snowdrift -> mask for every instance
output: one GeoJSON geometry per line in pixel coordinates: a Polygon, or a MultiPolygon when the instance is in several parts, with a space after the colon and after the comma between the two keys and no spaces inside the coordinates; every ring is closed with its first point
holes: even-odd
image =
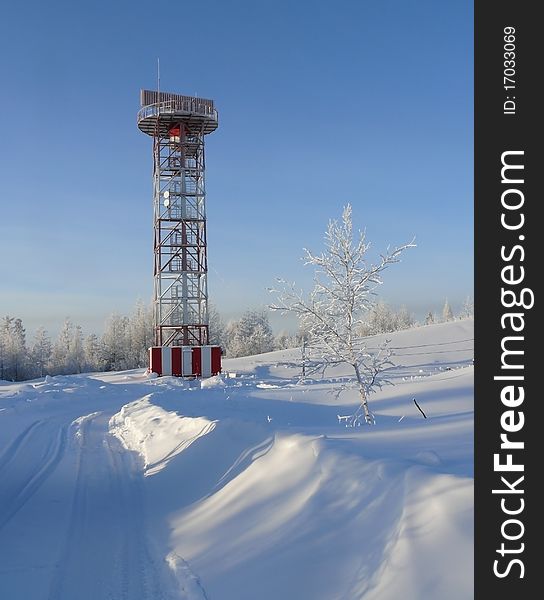
{"type": "Polygon", "coordinates": [[[109,431],[120,440],[125,448],[138,452],[143,460],[143,467],[145,475],[151,475],[159,471],[166,466],[171,459],[181,452],[186,449],[200,437],[212,431],[216,423],[203,418],[191,418],[181,417],[173,412],[169,412],[150,402],[152,396],[148,395],[142,399],[126,405],[109,420],[109,431]]]}
{"type": "MultiPolygon", "coordinates": [[[[174,598],[194,600],[335,600],[467,600],[473,596],[473,322],[468,320],[413,329],[388,335],[396,354],[389,378],[395,383],[370,398],[377,425],[347,429],[337,417],[354,411],[356,393],[333,394],[349,373],[340,366],[321,378],[298,383],[300,351],[296,349],[224,361],[225,374],[212,380],[189,382],[167,377],[147,380],[141,371],[55,378],[33,383],[0,385],[0,473],[6,483],[0,493],[0,514],[9,516],[0,523],[0,598],[174,598]],[[415,397],[428,416],[425,420],[412,401],[415,397]]],[[[381,336],[368,340],[378,346],[381,336]]]]}

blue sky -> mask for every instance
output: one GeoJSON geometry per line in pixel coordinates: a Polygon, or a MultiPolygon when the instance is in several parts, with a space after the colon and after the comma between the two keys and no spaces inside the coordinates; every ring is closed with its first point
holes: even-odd
{"type": "Polygon", "coordinates": [[[156,87],[156,60],[161,57],[161,89],[215,99],[221,127],[206,140],[210,298],[227,318],[270,301],[267,289],[278,275],[308,285],[312,279],[299,260],[304,246],[318,251],[328,219],[340,216],[343,204],[352,203],[355,225],[366,230],[376,252],[416,237],[418,246],[385,273],[382,297],[394,305],[405,304],[419,316],[431,308],[440,310],[446,296],[455,308],[473,291],[472,3],[454,0],[312,1],[142,1],[30,2],[5,4],[0,29],[2,87],[0,118],[0,313],[22,317],[29,331],[42,324],[54,332],[66,316],[97,332],[111,312],[129,313],[137,298],[152,298],[151,141],[135,127],[140,87],[156,87]]]}

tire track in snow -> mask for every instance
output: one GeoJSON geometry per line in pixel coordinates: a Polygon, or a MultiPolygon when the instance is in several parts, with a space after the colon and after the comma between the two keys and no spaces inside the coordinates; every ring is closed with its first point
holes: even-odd
{"type": "Polygon", "coordinates": [[[34,421],[31,425],[24,429],[15,439],[4,452],[0,458],[0,471],[6,467],[16,456],[19,450],[24,443],[26,439],[32,432],[37,426],[43,424],[43,421],[34,421]]]}
{"type": "MultiPolygon", "coordinates": [[[[48,445],[41,461],[15,486],[8,499],[5,506],[1,507],[0,514],[0,531],[5,527],[39,489],[55,469],[64,456],[67,443],[67,424],[59,430],[57,435],[48,445]]],[[[14,442],[15,446],[11,455],[3,466],[5,467],[17,454],[19,450],[27,441],[40,422],[36,422],[24,431],[14,442]]]]}
{"type": "Polygon", "coordinates": [[[118,440],[108,434],[105,439],[105,443],[114,473],[121,473],[125,475],[117,478],[118,492],[125,517],[122,556],[123,580],[124,585],[123,590],[127,599],[137,598],[144,600],[169,600],[171,596],[163,588],[159,570],[150,550],[146,535],[143,501],[142,476],[137,467],[132,455],[124,450],[118,440]]]}
{"type": "MultiPolygon", "coordinates": [[[[113,600],[114,596],[111,589],[104,589],[102,579],[111,567],[118,568],[118,549],[112,544],[108,547],[98,547],[94,534],[98,533],[98,528],[93,533],[93,512],[97,507],[106,508],[96,496],[98,489],[92,475],[93,461],[91,456],[96,450],[90,436],[90,429],[98,414],[85,416],[76,423],[75,436],[79,443],[76,467],[76,477],[69,524],[67,529],[63,550],[60,554],[56,571],[52,581],[49,596],[50,600],[94,597],[103,600],[113,600]],[[99,561],[107,554],[107,564],[101,565],[101,571],[95,567],[97,562],[93,556],[97,552],[99,561]]],[[[96,459],[97,473],[101,466],[96,459]]],[[[123,596],[118,594],[119,600],[123,600],[123,596]]],[[[100,531],[101,536],[107,532],[100,531]]],[[[111,524],[115,529],[115,521],[111,524]]],[[[106,485],[111,483],[106,479],[106,485]]]]}
{"type": "Polygon", "coordinates": [[[122,449],[121,445],[109,434],[107,426],[108,418],[102,414],[84,417],[79,423],[76,435],[79,441],[76,481],[69,524],[49,593],[49,600],[171,600],[176,597],[163,590],[164,580],[148,546],[145,529],[141,475],[134,465],[132,455],[122,449]]]}

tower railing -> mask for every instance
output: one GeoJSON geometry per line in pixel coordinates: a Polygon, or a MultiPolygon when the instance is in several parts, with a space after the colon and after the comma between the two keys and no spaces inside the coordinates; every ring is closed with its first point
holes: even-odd
{"type": "Polygon", "coordinates": [[[194,98],[186,97],[186,99],[177,99],[158,102],[144,106],[137,112],[137,121],[139,122],[150,117],[169,114],[173,115],[180,114],[210,117],[217,122],[218,114],[216,109],[212,106],[203,103],[194,98]]]}

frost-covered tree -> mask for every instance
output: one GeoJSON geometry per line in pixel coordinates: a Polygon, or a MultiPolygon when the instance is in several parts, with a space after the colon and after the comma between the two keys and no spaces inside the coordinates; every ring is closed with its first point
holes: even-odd
{"type": "Polygon", "coordinates": [[[435,320],[434,315],[432,311],[429,311],[425,319],[425,325],[427,325],[434,324],[435,320]]]}
{"type": "Polygon", "coordinates": [[[121,370],[130,368],[130,349],[129,318],[116,314],[112,314],[106,324],[106,328],[102,338],[102,345],[103,353],[102,358],[106,370],[121,370]]]}
{"type": "Polygon", "coordinates": [[[21,318],[16,318],[13,325],[12,338],[12,350],[14,378],[16,381],[25,379],[27,375],[28,359],[28,351],[26,345],[26,334],[21,318]]]}
{"type": "Polygon", "coordinates": [[[210,304],[208,309],[209,337],[209,343],[213,345],[218,345],[223,349],[226,345],[226,334],[225,325],[222,318],[214,304],[210,304]]]}
{"type": "Polygon", "coordinates": [[[300,329],[292,333],[285,330],[280,331],[274,338],[274,348],[277,350],[299,348],[307,342],[309,335],[304,331],[300,329]]]}
{"type": "Polygon", "coordinates": [[[84,362],[83,340],[81,327],[73,323],[70,318],[66,318],[63,324],[53,347],[51,360],[53,373],[66,375],[81,372],[84,362]]]}
{"type": "Polygon", "coordinates": [[[395,315],[392,309],[384,302],[376,302],[376,303],[369,312],[369,317],[368,324],[370,329],[370,333],[373,334],[384,333],[394,331],[396,326],[395,321],[395,315]]]}
{"type": "Polygon", "coordinates": [[[147,366],[148,360],[148,350],[154,343],[153,320],[151,306],[146,306],[143,302],[138,301],[128,323],[128,334],[130,346],[130,350],[127,359],[127,368],[137,368],[147,366]]]}
{"type": "Polygon", "coordinates": [[[364,336],[392,332],[412,327],[414,323],[414,318],[404,306],[397,311],[382,301],[378,301],[369,312],[368,316],[365,318],[365,322],[359,327],[358,332],[364,336]]]}
{"type": "Polygon", "coordinates": [[[385,252],[375,264],[368,262],[367,256],[370,246],[363,232],[353,233],[351,205],[347,205],[343,211],[341,222],[330,220],[325,236],[325,251],[319,256],[305,249],[304,262],[315,269],[314,288],[308,296],[293,285],[279,279],[282,290],[274,290],[278,295],[278,301],[272,305],[272,309],[296,314],[303,329],[309,333],[312,345],[319,351],[322,370],[331,366],[345,364],[353,368],[354,380],[360,394],[360,405],[349,420],[352,425],[358,425],[362,417],[369,425],[375,421],[367,403],[369,395],[386,382],[382,372],[390,363],[391,352],[385,341],[377,351],[371,352],[367,349],[364,339],[358,334],[358,330],[375,304],[375,290],[382,282],[381,273],[389,266],[400,261],[401,253],[415,244],[409,243],[385,252]]]}
{"type": "Polygon", "coordinates": [[[463,308],[461,314],[462,318],[470,318],[474,316],[474,303],[471,297],[469,296],[468,295],[463,304],[463,308]]]}
{"type": "Polygon", "coordinates": [[[104,369],[104,364],[102,358],[103,355],[101,342],[96,334],[92,333],[85,337],[83,344],[85,367],[85,371],[100,371],[104,369]]]}
{"type": "Polygon", "coordinates": [[[394,310],[384,302],[377,302],[370,311],[369,327],[372,334],[387,333],[397,330],[397,316],[394,310]]]}
{"type": "Polygon", "coordinates": [[[448,322],[453,320],[454,318],[453,312],[447,299],[446,299],[443,307],[442,314],[442,319],[444,322],[448,322]]]}
{"type": "Polygon", "coordinates": [[[263,311],[249,310],[244,313],[240,319],[229,323],[226,329],[227,352],[229,356],[234,357],[246,356],[268,352],[274,350],[274,340],[267,313],[263,311]]]}
{"type": "Polygon", "coordinates": [[[297,345],[295,341],[294,336],[290,335],[287,331],[283,330],[276,335],[274,339],[274,345],[275,349],[280,350],[291,348],[297,345]]]}
{"type": "Polygon", "coordinates": [[[8,315],[2,319],[0,326],[0,380],[8,380],[10,375],[12,358],[11,354],[10,341],[14,318],[8,315]]]}
{"type": "Polygon", "coordinates": [[[35,374],[39,377],[43,377],[47,372],[47,368],[50,362],[52,351],[52,346],[51,341],[47,332],[41,325],[35,332],[30,355],[35,374]]]}
{"type": "Polygon", "coordinates": [[[28,351],[26,345],[26,333],[21,319],[7,316],[2,321],[0,328],[0,379],[18,381],[26,378],[28,372],[29,360],[28,351]]]}
{"type": "Polygon", "coordinates": [[[52,369],[55,374],[68,374],[68,357],[70,348],[73,326],[73,324],[69,318],[66,318],[53,346],[52,353],[52,369]]]}
{"type": "Polygon", "coordinates": [[[414,326],[415,321],[413,316],[408,310],[406,306],[401,306],[401,307],[396,314],[396,330],[402,330],[407,329],[414,326]]]}
{"type": "Polygon", "coordinates": [[[85,359],[83,333],[80,325],[74,325],[73,333],[70,356],[70,371],[73,373],[82,373],[85,369],[85,359]]]}

